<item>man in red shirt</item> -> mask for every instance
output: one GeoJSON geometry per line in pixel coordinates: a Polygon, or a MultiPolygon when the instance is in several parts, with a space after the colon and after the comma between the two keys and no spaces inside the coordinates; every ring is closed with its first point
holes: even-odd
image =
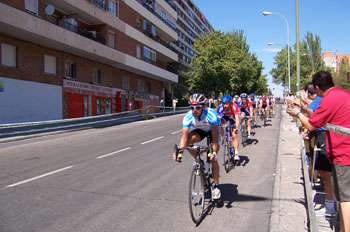
{"type": "MultiPolygon", "coordinates": [[[[309,119],[303,115],[297,107],[287,109],[287,112],[293,116],[298,117],[302,124],[308,129],[312,131],[323,126],[327,123],[348,128],[350,128],[350,91],[335,87],[331,76],[329,72],[321,71],[313,74],[312,81],[317,95],[323,98],[318,107],[309,119]]],[[[345,135],[330,131],[327,131],[326,145],[328,158],[333,165],[333,174],[335,191],[337,198],[340,202],[341,231],[350,232],[350,137],[345,135]]]]}

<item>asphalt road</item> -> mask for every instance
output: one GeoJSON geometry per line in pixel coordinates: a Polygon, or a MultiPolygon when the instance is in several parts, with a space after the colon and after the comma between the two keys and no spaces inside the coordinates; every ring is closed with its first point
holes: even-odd
{"type": "Polygon", "coordinates": [[[71,231],[83,232],[92,231],[181,231],[268,231],[269,225],[280,121],[280,107],[278,106],[277,116],[270,121],[268,126],[254,129],[253,143],[245,147],[240,146],[241,163],[227,174],[220,165],[220,184],[222,192],[222,199],[196,228],[190,217],[187,199],[189,177],[193,160],[186,152],[182,164],[174,163],[172,159],[173,146],[179,142],[183,114],[109,127],[62,133],[57,133],[18,141],[0,142],[0,232],[7,232],[36,231],[34,232],[71,231]]]}

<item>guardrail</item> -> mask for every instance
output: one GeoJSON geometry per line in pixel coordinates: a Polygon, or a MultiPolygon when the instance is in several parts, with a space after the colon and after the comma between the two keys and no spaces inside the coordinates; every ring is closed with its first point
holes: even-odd
{"type": "MultiPolygon", "coordinates": [[[[318,223],[317,218],[315,214],[315,209],[313,204],[312,187],[312,183],[311,183],[308,169],[307,165],[306,156],[305,146],[303,138],[301,138],[302,143],[301,144],[301,156],[304,178],[306,197],[308,209],[309,223],[309,227],[311,232],[317,232],[318,230],[318,223]]],[[[343,135],[350,136],[350,128],[346,128],[328,123],[322,127],[326,129],[343,135]]],[[[308,165],[312,165],[311,180],[313,180],[315,162],[315,158],[313,164],[308,165]]],[[[315,146],[314,151],[314,157],[316,157],[316,152],[320,149],[315,146]]]]}
{"type": "Polygon", "coordinates": [[[16,136],[27,135],[63,130],[76,129],[81,129],[95,127],[102,127],[137,121],[144,119],[149,119],[157,117],[170,115],[184,113],[190,109],[187,107],[163,107],[150,105],[136,110],[97,116],[91,116],[82,118],[78,118],[57,120],[21,123],[5,124],[0,124],[0,138],[4,138],[16,136]]]}

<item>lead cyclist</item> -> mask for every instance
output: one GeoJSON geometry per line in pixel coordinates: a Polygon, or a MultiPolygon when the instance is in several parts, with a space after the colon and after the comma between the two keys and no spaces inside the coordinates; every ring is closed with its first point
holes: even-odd
{"type": "MultiPolygon", "coordinates": [[[[217,115],[216,111],[210,108],[206,107],[207,100],[204,94],[197,93],[190,96],[189,102],[191,110],[187,112],[183,119],[182,135],[179,143],[179,147],[186,147],[192,144],[202,141],[205,137],[209,136],[212,143],[213,149],[214,152],[210,155],[210,162],[212,167],[212,171],[214,179],[214,184],[212,193],[213,199],[218,199],[222,196],[219,187],[219,167],[217,159],[217,155],[219,151],[219,130],[220,120],[217,115]],[[189,129],[194,128],[191,130],[189,129]]],[[[178,162],[181,162],[182,156],[184,151],[180,149],[178,157],[173,153],[173,159],[178,162]]],[[[192,150],[189,150],[190,154],[196,159],[196,152],[192,150]]]]}

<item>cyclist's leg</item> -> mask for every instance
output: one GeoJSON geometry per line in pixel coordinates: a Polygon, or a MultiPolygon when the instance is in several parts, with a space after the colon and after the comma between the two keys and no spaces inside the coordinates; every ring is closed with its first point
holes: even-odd
{"type": "MultiPolygon", "coordinates": [[[[205,132],[199,129],[195,129],[190,132],[188,136],[187,143],[185,146],[189,146],[191,144],[197,143],[204,139],[205,137],[205,132]]],[[[188,150],[192,156],[196,159],[196,151],[192,150],[188,150]]]]}

